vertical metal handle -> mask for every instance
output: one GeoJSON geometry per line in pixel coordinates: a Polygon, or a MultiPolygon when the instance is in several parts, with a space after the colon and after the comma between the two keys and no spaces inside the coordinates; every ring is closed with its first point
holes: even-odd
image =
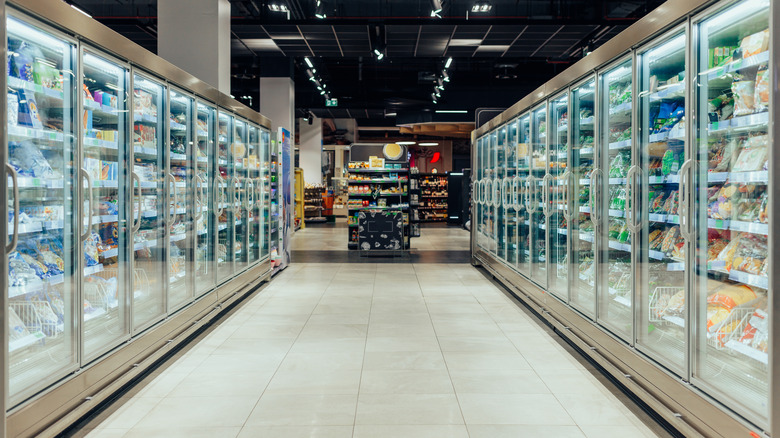
{"type": "Polygon", "coordinates": [[[637,219],[638,207],[638,198],[636,188],[636,177],[640,174],[641,170],[639,166],[634,165],[629,168],[626,177],[626,202],[624,206],[625,217],[627,226],[632,233],[638,233],[640,225],[637,219]]]}
{"type": "Polygon", "coordinates": [[[233,188],[235,192],[234,191],[233,198],[233,204],[232,206],[234,213],[239,214],[241,209],[241,201],[240,178],[235,175],[232,179],[233,188]]]}
{"type": "Polygon", "coordinates": [[[205,210],[204,204],[204,200],[205,196],[204,189],[207,183],[202,176],[198,175],[197,176],[199,184],[198,190],[199,188],[198,211],[198,216],[199,216],[198,220],[203,220],[203,213],[205,210]]]}
{"type": "Polygon", "coordinates": [[[532,204],[532,200],[534,189],[534,177],[530,174],[526,179],[525,184],[526,188],[525,193],[525,208],[528,213],[533,213],[535,210],[532,204]]]}
{"type": "Polygon", "coordinates": [[[552,175],[548,173],[543,177],[542,181],[543,185],[542,198],[543,203],[542,206],[542,211],[545,216],[548,217],[551,215],[551,211],[550,207],[551,201],[551,180],[553,179],[552,175]]]}
{"type": "Polygon", "coordinates": [[[599,225],[600,217],[600,211],[598,207],[598,204],[600,200],[601,187],[601,183],[603,172],[601,169],[596,168],[591,173],[590,207],[590,217],[595,229],[599,225]]]}
{"type": "Polygon", "coordinates": [[[175,179],[169,171],[168,176],[169,184],[173,185],[172,195],[173,193],[173,207],[168,209],[169,213],[168,214],[168,223],[172,224],[177,213],[177,192],[176,183],[175,179]]]}
{"type": "Polygon", "coordinates": [[[86,180],[88,188],[88,199],[89,205],[88,224],[87,228],[85,232],[81,234],[80,239],[83,242],[89,237],[93,224],[94,205],[93,198],[93,183],[90,175],[85,169],[81,168],[79,172],[83,180],[86,180]]]}
{"type": "Polygon", "coordinates": [[[563,196],[562,202],[563,206],[563,216],[567,223],[571,221],[570,217],[571,217],[568,203],[569,199],[569,190],[571,186],[570,182],[571,172],[567,169],[558,179],[564,183],[563,196]]]}
{"type": "Polygon", "coordinates": [[[7,172],[10,176],[12,180],[14,201],[13,202],[14,213],[13,224],[14,229],[12,234],[11,241],[6,246],[6,253],[9,254],[15,251],[18,245],[19,225],[20,208],[18,182],[18,176],[14,168],[10,164],[6,163],[5,166],[7,172]]]}
{"type": "Polygon", "coordinates": [[[138,213],[138,217],[132,229],[133,232],[138,232],[141,226],[142,213],[142,201],[141,182],[140,178],[136,172],[132,172],[131,177],[131,181],[133,180],[137,183],[136,190],[136,198],[138,213]]]}
{"type": "Polygon", "coordinates": [[[688,187],[690,180],[690,171],[692,168],[692,159],[687,159],[680,168],[678,173],[679,177],[678,195],[679,203],[678,211],[680,227],[680,232],[683,238],[687,241],[689,241],[691,237],[690,222],[688,219],[690,205],[690,200],[688,187]]]}
{"type": "Polygon", "coordinates": [[[246,206],[246,210],[251,210],[255,200],[255,196],[254,189],[255,191],[254,182],[251,178],[247,177],[245,180],[245,186],[247,187],[246,206]],[[251,186],[251,190],[248,188],[251,186]],[[251,200],[249,199],[251,194],[251,200]]]}
{"type": "Polygon", "coordinates": [[[223,211],[223,201],[224,199],[223,188],[224,179],[220,176],[215,176],[214,181],[214,191],[215,195],[216,205],[214,212],[217,218],[219,218],[223,211]]]}

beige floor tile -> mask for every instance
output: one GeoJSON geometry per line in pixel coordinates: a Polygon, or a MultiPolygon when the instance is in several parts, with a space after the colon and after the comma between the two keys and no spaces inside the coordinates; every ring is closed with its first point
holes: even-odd
{"type": "Polygon", "coordinates": [[[248,426],[243,428],[237,438],[351,438],[353,435],[353,427],[351,426],[248,426]]]}
{"type": "Polygon", "coordinates": [[[128,433],[129,429],[102,428],[92,430],[86,436],[86,438],[119,438],[123,437],[128,433]]]}
{"type": "Polygon", "coordinates": [[[360,387],[360,394],[448,394],[454,392],[452,383],[446,370],[363,370],[360,387]]]}
{"type": "Polygon", "coordinates": [[[282,362],[279,368],[280,371],[290,371],[330,369],[354,369],[358,370],[363,368],[363,361],[364,355],[362,351],[350,351],[346,352],[314,353],[289,353],[282,362]]]}
{"type": "Polygon", "coordinates": [[[605,395],[606,388],[585,370],[575,369],[558,369],[540,368],[536,370],[537,375],[543,380],[553,393],[558,394],[586,394],[605,395]]]}
{"type": "Polygon", "coordinates": [[[604,426],[584,425],[579,426],[587,438],[645,438],[653,436],[643,432],[639,429],[633,426],[623,425],[608,425],[604,426]]]}
{"type": "Polygon", "coordinates": [[[432,325],[430,321],[426,323],[412,324],[380,323],[374,322],[375,318],[372,318],[368,328],[368,336],[373,337],[434,337],[435,333],[432,325]]]}
{"type": "Polygon", "coordinates": [[[157,376],[142,389],[137,394],[138,397],[165,397],[190,374],[189,372],[185,373],[166,371],[157,376]]]}
{"type": "Polygon", "coordinates": [[[383,352],[406,351],[427,351],[432,352],[441,351],[438,343],[436,337],[431,336],[425,337],[373,337],[371,336],[367,338],[366,347],[366,352],[383,352]]]}
{"type": "Polygon", "coordinates": [[[269,352],[265,353],[261,350],[256,350],[245,354],[223,354],[219,352],[208,357],[195,368],[192,372],[231,373],[240,373],[251,372],[255,370],[276,370],[285,356],[286,352],[269,352]]]}
{"type": "Polygon", "coordinates": [[[218,397],[214,396],[207,399],[200,397],[169,397],[164,399],[148,414],[137,423],[135,427],[144,428],[155,428],[162,427],[174,429],[191,428],[239,427],[243,425],[260,396],[240,396],[218,397]]]}
{"type": "Polygon", "coordinates": [[[245,427],[262,426],[301,426],[332,425],[353,426],[355,419],[355,412],[357,400],[357,395],[334,395],[322,394],[318,395],[304,394],[291,395],[283,394],[265,394],[259,401],[246,422],[245,427]]]}
{"type": "Polygon", "coordinates": [[[514,424],[537,425],[575,425],[574,421],[563,407],[552,394],[480,394],[458,393],[458,400],[467,424],[514,424]]]}
{"type": "Polygon", "coordinates": [[[470,337],[448,336],[437,336],[441,345],[441,350],[447,352],[455,351],[470,352],[500,352],[507,353],[516,352],[517,350],[514,346],[503,334],[502,336],[486,337],[470,337]]]}
{"type": "Polygon", "coordinates": [[[164,398],[154,397],[137,397],[130,400],[128,400],[105,420],[101,423],[99,428],[112,429],[129,429],[133,427],[155,408],[164,398]]]}
{"type": "Polygon", "coordinates": [[[358,401],[356,425],[407,425],[424,424],[428,425],[463,424],[463,418],[459,409],[457,400],[454,394],[361,394],[358,401]]]}
{"type": "Polygon", "coordinates": [[[357,394],[360,383],[361,370],[357,369],[309,369],[307,370],[278,371],[271,380],[266,389],[266,394],[357,394]]]}
{"type": "Polygon", "coordinates": [[[308,318],[308,324],[369,324],[369,312],[364,313],[344,313],[322,314],[315,314],[308,318]]]}
{"type": "Polygon", "coordinates": [[[313,324],[309,323],[304,327],[297,340],[308,340],[312,339],[321,340],[325,340],[345,338],[365,338],[367,334],[368,324],[313,324]]]}
{"type": "Polygon", "coordinates": [[[532,368],[519,352],[500,353],[488,352],[444,352],[444,357],[448,367],[451,371],[456,370],[525,370],[532,368]]]}
{"type": "Polygon", "coordinates": [[[251,372],[235,373],[216,373],[195,371],[189,375],[166,396],[170,397],[203,397],[226,396],[253,396],[260,397],[275,372],[270,370],[255,370],[251,372]]]}
{"type": "Polygon", "coordinates": [[[461,425],[357,425],[355,428],[353,438],[454,438],[469,438],[468,432],[465,426],[461,425]]]}
{"type": "Polygon", "coordinates": [[[383,370],[446,370],[446,366],[442,353],[437,351],[425,352],[413,352],[404,351],[400,352],[369,352],[365,353],[363,364],[364,371],[383,370]]]}
{"type": "MultiPolygon", "coordinates": [[[[558,438],[585,438],[585,436],[578,426],[557,426],[545,425],[541,426],[531,425],[487,425],[469,424],[468,429],[470,438],[539,438],[543,437],[558,438]]],[[[629,436],[624,436],[623,438],[629,438],[629,436]]]]}
{"type": "Polygon", "coordinates": [[[533,370],[521,369],[498,369],[486,370],[450,370],[451,379],[457,393],[521,394],[543,394],[550,393],[549,389],[533,370]]]}
{"type": "Polygon", "coordinates": [[[288,353],[333,353],[362,352],[365,350],[366,340],[358,338],[344,338],[340,339],[319,340],[315,339],[300,340],[295,343],[288,353]]]}
{"type": "Polygon", "coordinates": [[[556,393],[555,396],[561,404],[575,421],[579,425],[620,426],[631,426],[633,425],[630,419],[620,408],[617,400],[603,395],[589,394],[566,394],[556,393]]]}
{"type": "Polygon", "coordinates": [[[241,430],[241,427],[202,427],[194,428],[188,427],[178,428],[162,425],[158,427],[141,427],[131,429],[125,437],[128,438],[145,438],[154,437],[177,438],[235,438],[241,430]]]}

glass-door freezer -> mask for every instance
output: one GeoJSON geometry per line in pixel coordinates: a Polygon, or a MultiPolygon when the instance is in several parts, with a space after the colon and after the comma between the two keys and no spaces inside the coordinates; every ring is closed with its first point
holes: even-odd
{"type": "Polygon", "coordinates": [[[504,210],[505,206],[505,191],[504,178],[506,174],[506,163],[505,161],[506,153],[505,149],[507,144],[506,139],[507,131],[506,126],[501,126],[496,132],[496,140],[494,153],[495,159],[494,189],[496,193],[495,195],[494,206],[496,238],[496,254],[499,259],[506,260],[505,241],[504,210]]]}
{"type": "Polygon", "coordinates": [[[505,151],[505,162],[502,164],[505,169],[504,178],[502,182],[504,218],[504,246],[505,260],[511,267],[516,267],[517,263],[518,216],[516,206],[516,189],[515,185],[517,181],[517,124],[515,119],[506,125],[507,137],[505,151]]]}
{"type": "Polygon", "coordinates": [[[169,118],[168,122],[169,144],[169,164],[167,185],[169,193],[167,224],[169,240],[167,260],[168,264],[168,297],[167,308],[169,313],[192,300],[193,295],[194,281],[193,270],[194,246],[193,225],[194,204],[192,198],[195,192],[194,176],[195,170],[193,144],[193,124],[194,98],[174,89],[169,90],[169,118]]]}
{"type": "Polygon", "coordinates": [[[572,183],[569,194],[571,210],[568,220],[570,233],[572,266],[577,271],[572,271],[573,279],[570,294],[570,304],[592,318],[596,314],[597,254],[595,237],[598,233],[598,222],[594,216],[593,196],[596,169],[593,165],[597,164],[595,141],[595,79],[591,78],[571,89],[571,109],[572,117],[570,122],[571,136],[571,166],[572,183]]]}
{"type": "Polygon", "coordinates": [[[85,221],[90,228],[83,236],[84,259],[85,263],[82,280],[82,292],[84,303],[82,338],[84,358],[88,360],[115,346],[129,335],[129,325],[127,319],[129,257],[128,248],[128,205],[126,201],[130,195],[127,182],[129,178],[127,162],[128,150],[128,98],[129,66],[113,61],[106,55],[84,47],[82,55],[82,167],[91,184],[87,193],[85,221]]]}
{"type": "Polygon", "coordinates": [[[166,219],[168,205],[165,201],[166,158],[164,137],[165,127],[165,86],[136,72],[133,76],[133,100],[134,104],[133,119],[133,174],[135,194],[134,201],[135,221],[133,225],[133,248],[134,252],[132,272],[133,296],[132,312],[133,332],[137,333],[164,316],[166,311],[166,289],[167,279],[165,255],[166,219]]]}
{"type": "Polygon", "coordinates": [[[638,142],[637,155],[640,172],[630,170],[627,175],[626,206],[625,211],[630,212],[625,218],[628,227],[638,239],[638,271],[637,287],[639,294],[636,319],[637,327],[637,346],[678,374],[683,374],[687,361],[686,338],[687,315],[686,258],[687,236],[685,222],[679,219],[686,216],[680,208],[680,199],[685,193],[681,178],[686,158],[685,131],[686,94],[686,33],[682,28],[640,50],[637,55],[637,69],[639,93],[638,106],[638,142]]]}
{"type": "Polygon", "coordinates": [[[248,259],[248,246],[247,241],[249,225],[246,206],[247,192],[248,159],[247,136],[247,123],[239,119],[234,119],[234,134],[231,149],[233,160],[234,174],[230,181],[230,186],[233,192],[231,199],[231,206],[234,216],[234,241],[232,247],[232,251],[235,256],[235,272],[241,272],[247,267],[248,259]]]}
{"type": "Polygon", "coordinates": [[[568,251],[569,225],[568,190],[569,183],[568,160],[570,122],[569,113],[569,99],[568,92],[550,99],[548,106],[549,110],[549,123],[548,170],[549,176],[544,188],[547,194],[543,201],[549,228],[548,234],[547,251],[550,267],[548,290],[559,298],[568,301],[568,277],[569,262],[568,251]]]}
{"type": "Polygon", "coordinates": [[[248,151],[247,168],[248,175],[245,181],[246,194],[245,201],[245,208],[247,212],[248,232],[248,265],[250,266],[256,263],[260,257],[261,236],[260,231],[262,228],[263,220],[261,208],[262,202],[262,186],[260,178],[260,157],[259,152],[260,148],[259,127],[250,124],[248,128],[248,138],[247,147],[248,151]]]}
{"type": "Polygon", "coordinates": [[[197,108],[196,128],[197,146],[195,153],[196,161],[195,190],[195,216],[194,225],[196,238],[194,264],[196,297],[212,289],[216,281],[216,271],[215,267],[216,255],[215,218],[212,212],[216,211],[216,202],[214,186],[215,178],[214,170],[216,151],[216,108],[212,106],[199,102],[197,108]]]}
{"type": "Polygon", "coordinates": [[[215,176],[214,190],[217,201],[214,211],[217,218],[217,282],[222,283],[233,275],[235,254],[234,239],[235,212],[232,200],[233,192],[232,185],[234,174],[234,168],[232,160],[231,147],[233,140],[233,120],[232,116],[220,112],[218,116],[217,172],[215,176]]]}
{"type": "Polygon", "coordinates": [[[272,222],[271,207],[271,170],[270,151],[271,145],[270,136],[270,132],[264,128],[260,128],[260,147],[259,151],[261,166],[261,195],[260,199],[262,206],[263,227],[261,229],[262,246],[260,258],[262,259],[270,255],[272,227],[276,225],[272,222]]]}
{"type": "Polygon", "coordinates": [[[601,323],[625,339],[632,337],[633,327],[632,293],[633,289],[632,249],[631,244],[632,234],[625,219],[627,207],[626,197],[628,172],[632,164],[632,119],[633,73],[632,57],[627,57],[600,75],[599,90],[599,141],[601,164],[597,175],[599,187],[598,197],[593,207],[598,209],[597,218],[603,231],[598,234],[600,253],[604,257],[598,260],[600,282],[597,290],[599,307],[598,318],[601,323]]]}
{"type": "Polygon", "coordinates": [[[770,119],[768,113],[774,73],[770,62],[769,23],[770,0],[760,0],[740,3],[707,11],[693,22],[700,41],[693,51],[698,81],[694,97],[697,110],[692,209],[694,223],[692,237],[698,250],[694,274],[694,339],[693,377],[699,386],[759,424],[768,425],[768,407],[771,388],[769,373],[771,333],[769,298],[769,279],[771,264],[768,258],[769,228],[769,179],[770,119]]]}
{"type": "Polygon", "coordinates": [[[530,185],[530,114],[526,113],[517,119],[517,180],[514,181],[515,193],[517,200],[518,234],[518,257],[517,270],[528,279],[531,275],[530,258],[530,216],[531,208],[529,203],[530,185]]]}
{"type": "Polygon", "coordinates": [[[547,113],[547,105],[543,105],[531,111],[531,148],[530,165],[531,173],[529,185],[530,236],[530,251],[531,279],[543,288],[547,288],[547,248],[548,210],[545,204],[547,197],[547,188],[549,184],[547,140],[548,136],[547,113]]]}
{"type": "Polygon", "coordinates": [[[78,165],[76,132],[77,110],[76,44],[42,27],[8,15],[7,20],[7,116],[8,161],[4,164],[8,175],[8,192],[4,201],[8,203],[8,265],[3,275],[7,275],[8,331],[9,400],[13,405],[65,375],[77,366],[78,350],[78,330],[82,304],[77,301],[77,271],[82,265],[77,257],[80,240],[88,240],[90,260],[83,264],[88,273],[100,266],[96,240],[91,239],[92,227],[86,222],[80,227],[76,220],[77,191],[88,204],[90,189],[82,185],[91,178],[78,165]]]}

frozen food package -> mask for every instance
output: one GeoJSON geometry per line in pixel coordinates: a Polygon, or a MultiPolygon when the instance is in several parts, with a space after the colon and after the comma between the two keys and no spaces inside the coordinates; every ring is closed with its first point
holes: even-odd
{"type": "Polygon", "coordinates": [[[663,209],[665,193],[661,191],[654,195],[650,202],[650,206],[649,211],[655,213],[661,211],[663,209]]]}
{"type": "Polygon", "coordinates": [[[754,81],[737,81],[732,83],[731,89],[735,100],[734,109],[734,115],[739,116],[752,114],[754,112],[755,102],[754,94],[755,92],[755,85],[754,81]]]}
{"type": "Polygon", "coordinates": [[[759,215],[758,220],[762,223],[768,223],[768,197],[765,192],[760,198],[761,202],[759,210],[759,215]]]}
{"type": "Polygon", "coordinates": [[[739,172],[754,171],[761,170],[767,160],[769,147],[768,135],[753,136],[747,140],[734,165],[731,171],[739,172]]]}
{"type": "Polygon", "coordinates": [[[42,330],[46,336],[53,337],[63,331],[63,327],[59,324],[59,319],[52,309],[48,302],[44,301],[34,301],[32,302],[39,319],[42,324],[42,330]]]}
{"type": "Polygon", "coordinates": [[[44,178],[48,179],[56,176],[54,172],[46,159],[39,149],[30,141],[24,141],[20,142],[9,142],[8,147],[12,163],[29,172],[34,176],[38,178],[44,178]]]}
{"type": "Polygon", "coordinates": [[[7,104],[8,122],[8,126],[18,126],[19,103],[19,99],[17,93],[7,93],[7,104]]]}
{"type": "Polygon", "coordinates": [[[661,247],[661,251],[668,255],[670,254],[676,244],[677,240],[680,235],[678,226],[674,226],[667,231],[664,237],[661,247]]]}
{"type": "Polygon", "coordinates": [[[755,291],[748,286],[744,285],[737,286],[729,285],[724,285],[708,296],[707,301],[708,305],[717,306],[726,309],[731,310],[736,307],[746,304],[758,298],[758,296],[755,291]]]}
{"type": "Polygon", "coordinates": [[[678,213],[679,205],[679,191],[672,191],[669,196],[666,200],[663,206],[662,210],[667,214],[671,215],[675,215],[678,213]]]}
{"type": "Polygon", "coordinates": [[[757,349],[760,351],[767,352],[768,348],[769,326],[769,320],[767,312],[762,309],[756,309],[754,313],[751,315],[741,336],[739,342],[757,349]]]}
{"type": "Polygon", "coordinates": [[[664,310],[663,313],[667,315],[682,315],[685,311],[685,291],[686,290],[682,289],[670,297],[664,310]]]}
{"type": "Polygon", "coordinates": [[[758,71],[756,78],[754,95],[755,103],[755,111],[758,112],[767,111],[769,107],[769,98],[771,90],[770,81],[771,76],[769,71],[767,68],[763,68],[758,71]]]}
{"type": "Polygon", "coordinates": [[[14,310],[13,307],[8,307],[8,321],[9,339],[9,343],[21,339],[30,334],[25,325],[23,321],[19,317],[14,310]]]}
{"type": "Polygon", "coordinates": [[[742,57],[747,58],[768,50],[769,44],[769,30],[767,29],[742,38],[740,45],[740,48],[742,52],[742,57]]]}
{"type": "Polygon", "coordinates": [[[726,308],[714,305],[707,306],[707,327],[709,332],[711,333],[715,332],[720,325],[722,323],[729,317],[731,313],[731,309],[726,308]]]}

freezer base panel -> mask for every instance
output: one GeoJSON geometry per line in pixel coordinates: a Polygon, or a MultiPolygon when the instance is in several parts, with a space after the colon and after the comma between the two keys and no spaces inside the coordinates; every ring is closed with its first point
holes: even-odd
{"type": "Polygon", "coordinates": [[[21,437],[44,436],[55,436],[110,398],[132,380],[142,374],[175,348],[189,341],[190,336],[206,324],[221,316],[223,310],[248,296],[270,278],[271,269],[270,262],[266,261],[242,273],[138,337],[117,348],[89,366],[70,376],[32,400],[9,413],[7,421],[7,436],[21,437]]]}
{"type": "Polygon", "coordinates": [[[472,261],[473,266],[481,266],[510,291],[514,297],[531,308],[569,342],[577,347],[658,414],[685,436],[725,437],[750,436],[763,436],[760,431],[714,400],[679,378],[665,371],[635,349],[614,337],[570,307],[550,295],[530,281],[522,277],[502,262],[480,249],[475,249],[472,261]]]}

